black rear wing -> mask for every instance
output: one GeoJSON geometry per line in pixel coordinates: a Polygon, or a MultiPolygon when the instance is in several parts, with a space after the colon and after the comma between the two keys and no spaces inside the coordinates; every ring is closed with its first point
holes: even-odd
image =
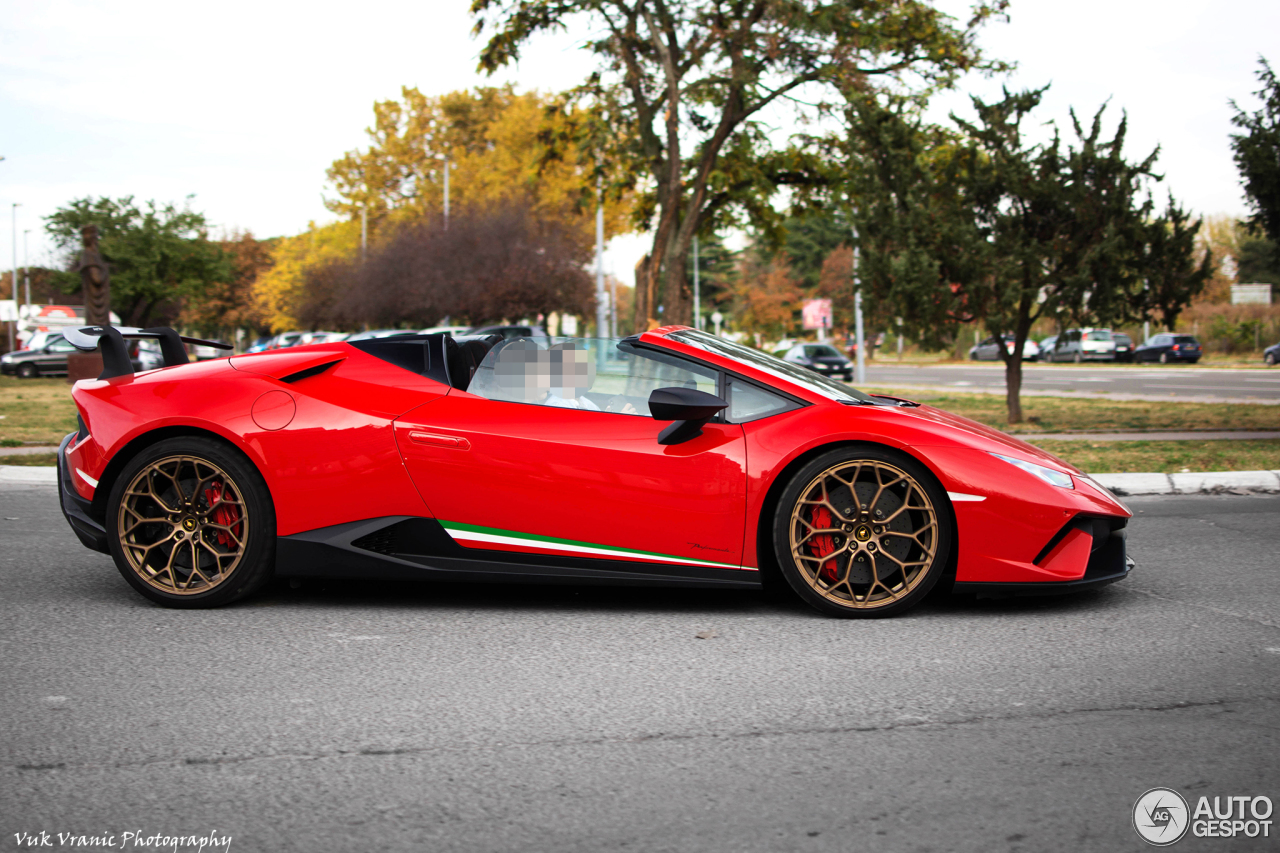
{"type": "Polygon", "coordinates": [[[165,368],[190,362],[183,343],[232,351],[232,346],[226,343],[186,337],[169,327],[159,327],[143,329],[131,327],[93,326],[74,329],[65,329],[62,333],[65,339],[78,350],[90,352],[101,348],[104,369],[98,378],[103,379],[134,374],[133,366],[129,357],[126,339],[155,339],[159,341],[165,368]]]}

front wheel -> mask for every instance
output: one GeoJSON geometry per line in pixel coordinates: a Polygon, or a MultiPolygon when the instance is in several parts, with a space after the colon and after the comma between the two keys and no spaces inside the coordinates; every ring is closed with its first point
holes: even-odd
{"type": "Polygon", "coordinates": [[[17,369],[17,376],[24,379],[35,378],[38,374],[38,368],[32,363],[28,362],[19,365],[17,369]]]}
{"type": "Polygon", "coordinates": [[[801,598],[821,612],[838,617],[879,617],[899,614],[918,604],[930,591],[944,571],[950,552],[952,533],[945,493],[920,462],[883,447],[844,448],[821,455],[798,472],[783,492],[774,519],[774,548],[785,579],[801,598]]]}
{"type": "Polygon", "coordinates": [[[1267,353],[1264,358],[1264,363],[1268,366],[1275,366],[1277,362],[1276,355],[1273,353],[1267,353]]]}
{"type": "Polygon", "coordinates": [[[109,548],[120,573],[133,588],[155,603],[174,608],[205,608],[223,605],[253,593],[270,578],[274,566],[275,516],[270,494],[259,472],[243,456],[221,442],[202,437],[180,437],[157,442],[130,461],[115,481],[108,503],[109,548]]]}

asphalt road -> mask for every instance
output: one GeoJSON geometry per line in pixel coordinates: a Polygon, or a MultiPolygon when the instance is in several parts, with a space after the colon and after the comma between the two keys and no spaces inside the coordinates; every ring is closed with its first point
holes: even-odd
{"type": "MultiPolygon", "coordinates": [[[[188,614],[151,607],[127,588],[107,559],[80,548],[59,516],[52,488],[7,486],[0,493],[0,850],[16,848],[14,833],[216,835],[238,851],[1096,851],[1147,850],[1129,824],[1132,804],[1148,788],[1170,785],[1189,797],[1280,795],[1280,496],[1132,499],[1131,551],[1139,566],[1126,582],[1074,597],[994,601],[940,596],[905,618],[881,621],[831,621],[789,601],[755,593],[334,583],[292,589],[282,584],[244,606],[188,614]]],[[[1271,840],[1184,838],[1176,850],[1276,849],[1271,840]]]]}
{"type": "MultiPolygon", "coordinates": [[[[1031,395],[1106,397],[1115,399],[1188,400],[1215,402],[1247,402],[1280,404],[1280,369],[1266,370],[1203,368],[1187,365],[1093,365],[1042,364],[1024,363],[1023,393],[1031,395]]],[[[1004,363],[968,363],[961,365],[894,365],[887,361],[867,364],[867,385],[908,389],[921,387],[966,392],[1005,393],[1004,363]]]]}

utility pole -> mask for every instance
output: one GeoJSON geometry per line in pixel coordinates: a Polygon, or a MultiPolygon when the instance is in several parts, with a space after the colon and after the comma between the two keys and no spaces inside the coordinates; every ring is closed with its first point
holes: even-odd
{"type": "Polygon", "coordinates": [[[30,274],[29,261],[29,245],[28,241],[30,229],[25,229],[23,233],[24,234],[23,249],[23,271],[25,287],[25,297],[28,304],[31,304],[30,274]]]}
{"type": "Polygon", "coordinates": [[[450,162],[448,154],[444,154],[444,179],[443,183],[444,195],[444,230],[447,231],[449,224],[450,202],[450,186],[449,182],[450,162]]]}
{"type": "Polygon", "coordinates": [[[16,225],[16,211],[20,204],[16,202],[12,204],[12,244],[13,252],[12,275],[12,290],[16,306],[19,293],[18,264],[17,241],[16,236],[17,232],[16,225]]]}
{"type": "MultiPolygon", "coordinates": [[[[604,222],[603,201],[601,183],[598,178],[597,183],[596,241],[596,299],[597,303],[596,318],[596,338],[602,338],[607,337],[609,311],[604,284],[603,258],[604,236],[604,222]]],[[[602,361],[605,356],[604,348],[600,347],[598,351],[602,361]]]]}
{"type": "Polygon", "coordinates": [[[693,270],[694,278],[693,301],[695,328],[702,329],[702,319],[700,309],[700,281],[699,258],[699,248],[697,235],[693,236],[693,270]]]}
{"type": "Polygon", "coordinates": [[[852,254],[852,281],[854,289],[856,350],[855,373],[855,381],[857,385],[862,386],[866,384],[865,361],[864,330],[862,306],[862,297],[859,276],[859,259],[858,234],[855,226],[852,232],[853,243],[852,254]]]}

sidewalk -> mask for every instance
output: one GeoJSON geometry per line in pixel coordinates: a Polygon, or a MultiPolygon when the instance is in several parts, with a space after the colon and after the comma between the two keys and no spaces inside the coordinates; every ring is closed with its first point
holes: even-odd
{"type": "MultiPolygon", "coordinates": [[[[1107,473],[1091,475],[1093,479],[1119,496],[1138,495],[1223,494],[1280,493],[1280,470],[1274,471],[1249,471],[1163,474],[1159,473],[1107,473]]],[[[0,487],[9,484],[37,485],[42,484],[54,485],[57,481],[56,466],[0,466],[0,487]]]]}

